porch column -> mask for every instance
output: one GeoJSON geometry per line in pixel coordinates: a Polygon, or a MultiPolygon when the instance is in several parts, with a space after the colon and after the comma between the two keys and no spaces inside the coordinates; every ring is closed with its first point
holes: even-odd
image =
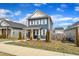
{"type": "Polygon", "coordinates": [[[7,31],[8,28],[6,26],[6,38],[8,38],[8,29],[7,31]]]}
{"type": "Polygon", "coordinates": [[[38,31],[38,38],[40,38],[40,33],[41,35],[40,30],[40,28],[38,31]]]}
{"type": "Polygon", "coordinates": [[[27,30],[24,30],[24,39],[28,40],[27,39],[27,35],[25,34],[27,34],[27,30]]]}
{"type": "Polygon", "coordinates": [[[33,38],[33,29],[31,29],[30,32],[30,40],[34,39],[33,38]]]}
{"type": "Polygon", "coordinates": [[[33,29],[31,30],[32,32],[32,40],[33,38],[33,29]]]}

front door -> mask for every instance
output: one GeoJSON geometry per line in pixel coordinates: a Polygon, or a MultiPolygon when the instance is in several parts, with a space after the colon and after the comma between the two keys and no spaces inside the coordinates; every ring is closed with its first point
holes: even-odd
{"type": "Polygon", "coordinates": [[[33,35],[34,39],[38,38],[38,30],[36,29],[33,30],[33,35]]]}

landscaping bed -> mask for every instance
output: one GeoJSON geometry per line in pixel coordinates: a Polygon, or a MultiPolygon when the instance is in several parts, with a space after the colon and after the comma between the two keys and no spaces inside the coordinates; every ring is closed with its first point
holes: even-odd
{"type": "Polygon", "coordinates": [[[30,41],[25,41],[11,42],[5,44],[11,44],[20,46],[27,47],[35,48],[42,49],[46,50],[59,52],[66,53],[79,55],[79,47],[76,47],[76,45],[72,43],[69,42],[63,43],[61,41],[53,40],[50,42],[41,41],[35,40],[28,40],[30,41]]]}

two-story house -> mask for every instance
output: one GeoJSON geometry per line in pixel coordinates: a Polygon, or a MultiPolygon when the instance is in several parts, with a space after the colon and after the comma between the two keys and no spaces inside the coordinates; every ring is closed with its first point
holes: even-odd
{"type": "Polygon", "coordinates": [[[34,39],[38,38],[39,36],[41,39],[45,39],[46,37],[46,31],[49,30],[52,32],[52,27],[53,23],[51,17],[44,13],[38,10],[37,9],[34,13],[29,16],[27,20],[28,20],[28,27],[26,28],[27,32],[26,36],[29,38],[30,34],[31,29],[32,30],[32,34],[34,39]]]}

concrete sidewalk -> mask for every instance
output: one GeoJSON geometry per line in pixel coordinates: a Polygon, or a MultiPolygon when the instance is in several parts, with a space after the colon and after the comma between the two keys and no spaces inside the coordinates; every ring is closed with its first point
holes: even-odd
{"type": "MultiPolygon", "coordinates": [[[[2,43],[0,43],[0,52],[3,52],[15,55],[20,56],[71,56],[71,54],[68,54],[56,52],[51,51],[43,50],[32,48],[24,47],[13,45],[6,44],[2,43]]],[[[75,56],[75,55],[74,54],[74,56],[75,56]]]]}

